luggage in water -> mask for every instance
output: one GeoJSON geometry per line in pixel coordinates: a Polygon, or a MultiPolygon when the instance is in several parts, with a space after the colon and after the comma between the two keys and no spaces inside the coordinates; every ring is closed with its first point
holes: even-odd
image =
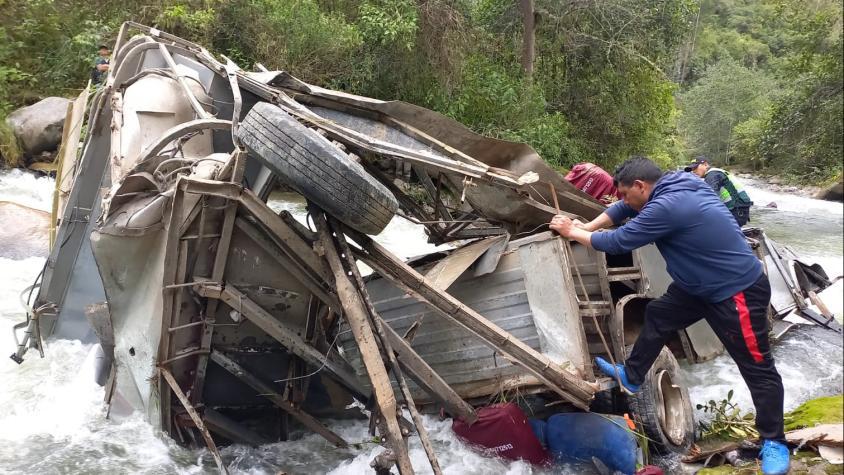
{"type": "Polygon", "coordinates": [[[512,460],[522,460],[539,465],[548,463],[550,459],[549,455],[535,435],[524,413],[516,404],[510,403],[489,406],[477,410],[478,420],[470,426],[460,420],[455,419],[452,425],[454,432],[460,437],[469,443],[481,448],[486,454],[512,460]]]}

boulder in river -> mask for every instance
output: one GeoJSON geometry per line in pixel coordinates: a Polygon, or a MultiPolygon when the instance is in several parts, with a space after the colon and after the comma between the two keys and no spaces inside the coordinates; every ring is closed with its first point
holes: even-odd
{"type": "Polygon", "coordinates": [[[844,177],[837,182],[822,189],[815,194],[814,198],[827,200],[834,201],[844,201],[844,177]]]}
{"type": "Polygon", "coordinates": [[[15,110],[6,119],[18,140],[25,155],[31,157],[46,151],[53,151],[57,149],[61,141],[62,131],[70,99],[58,97],[48,97],[32,105],[15,110]]]}

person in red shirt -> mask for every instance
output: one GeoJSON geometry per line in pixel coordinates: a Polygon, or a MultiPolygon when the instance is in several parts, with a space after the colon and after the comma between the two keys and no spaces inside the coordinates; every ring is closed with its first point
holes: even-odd
{"type": "Polygon", "coordinates": [[[565,177],[566,180],[582,191],[597,199],[605,204],[609,204],[620,199],[617,189],[613,182],[613,177],[600,167],[591,163],[580,163],[575,165],[565,177]]]}

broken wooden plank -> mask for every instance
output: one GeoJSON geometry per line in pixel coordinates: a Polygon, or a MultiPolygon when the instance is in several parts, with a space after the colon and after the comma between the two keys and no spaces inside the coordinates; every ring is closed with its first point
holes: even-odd
{"type": "Polygon", "coordinates": [[[357,398],[365,400],[366,396],[357,378],[350,372],[338,364],[332,361],[309,344],[297,333],[289,328],[235,287],[231,285],[223,287],[216,283],[206,282],[196,284],[195,289],[199,295],[221,300],[248,319],[262,330],[275,339],[291,353],[305,360],[316,367],[322,367],[334,376],[334,378],[357,398]]]}
{"type": "Polygon", "coordinates": [[[212,455],[221,473],[227,475],[228,473],[226,466],[224,465],[218,449],[202,419],[179,386],[172,374],[165,368],[160,367],[158,370],[160,374],[168,384],[170,388],[182,404],[204,439],[208,448],[212,455]]]}
{"type": "Polygon", "coordinates": [[[462,399],[457,392],[446,383],[416,352],[405,339],[398,335],[386,322],[384,326],[386,336],[398,358],[399,363],[415,383],[448,411],[453,416],[461,419],[471,426],[477,419],[477,415],[472,406],[462,399]]]}
{"type": "Polygon", "coordinates": [[[353,251],[368,264],[390,281],[418,299],[428,303],[439,313],[475,334],[488,344],[528,370],[559,395],[581,409],[588,410],[588,403],[596,390],[587,383],[568,373],[547,357],[538,352],[488,320],[446,292],[437,289],[423,276],[368,237],[344,227],[344,232],[355,240],[366,252],[353,251]]]}
{"type": "Polygon", "coordinates": [[[314,216],[327,263],[333,273],[337,292],[344,310],[343,314],[351,329],[359,348],[364,365],[369,376],[376,401],[384,420],[384,434],[395,458],[400,474],[413,474],[413,469],[397,418],[397,405],[394,393],[372,329],[369,323],[363,302],[343,267],[323,216],[314,216]]]}
{"type": "Polygon", "coordinates": [[[834,424],[823,424],[811,427],[794,430],[785,433],[785,438],[787,442],[797,445],[808,445],[812,446],[825,445],[831,446],[844,447],[844,426],[839,422],[834,424]]]}
{"type": "Polygon", "coordinates": [[[410,413],[423,447],[425,451],[432,469],[435,475],[442,475],[436,456],[420,415],[416,407],[411,393],[403,376],[401,369],[389,340],[386,336],[384,327],[388,326],[380,317],[371,301],[362,278],[358,269],[357,264],[342,233],[341,228],[335,220],[329,219],[330,226],[335,232],[339,249],[346,258],[349,268],[358,288],[359,294],[365,304],[388,358],[390,366],[398,383],[408,409],[410,413]]]}
{"type": "Polygon", "coordinates": [[[257,391],[259,396],[267,398],[283,410],[301,422],[304,426],[322,436],[337,447],[344,448],[348,446],[345,440],[326,427],[319,421],[309,414],[287,401],[268,384],[264,382],[224,354],[213,349],[210,358],[214,362],[257,391]]]}
{"type": "Polygon", "coordinates": [[[426,272],[425,277],[430,280],[433,285],[442,290],[446,290],[472,265],[494,244],[504,240],[504,236],[497,236],[476,241],[457,249],[444,258],[439,261],[430,269],[426,272]]]}

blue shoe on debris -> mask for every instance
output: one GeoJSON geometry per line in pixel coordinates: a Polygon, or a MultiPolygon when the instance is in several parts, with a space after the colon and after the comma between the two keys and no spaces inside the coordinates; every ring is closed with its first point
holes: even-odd
{"type": "Polygon", "coordinates": [[[789,449],[784,443],[773,440],[764,440],[762,446],[760,453],[762,474],[767,475],[784,475],[788,473],[790,466],[790,462],[789,449]]]}
{"type": "Polygon", "coordinates": [[[625,389],[631,393],[639,392],[640,385],[635,385],[629,382],[624,366],[621,364],[612,365],[611,363],[600,357],[596,357],[595,361],[599,369],[606,375],[614,378],[618,377],[625,389]]]}

